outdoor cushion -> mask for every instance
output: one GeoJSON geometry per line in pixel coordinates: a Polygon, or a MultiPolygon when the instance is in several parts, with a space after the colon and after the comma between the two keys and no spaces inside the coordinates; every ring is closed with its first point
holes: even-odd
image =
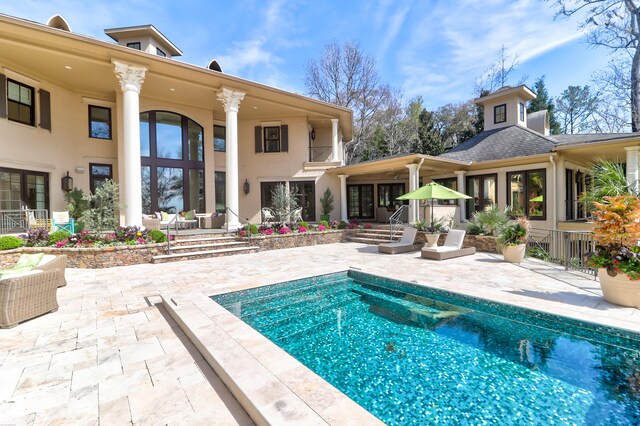
{"type": "Polygon", "coordinates": [[[21,254],[20,257],[14,266],[13,269],[21,268],[25,267],[29,267],[32,269],[37,266],[42,259],[45,253],[35,253],[33,254],[21,254]]]}
{"type": "Polygon", "coordinates": [[[169,214],[165,212],[161,212],[161,220],[164,222],[171,220],[169,218],[169,214]]]}
{"type": "Polygon", "coordinates": [[[34,270],[34,266],[23,266],[23,267],[0,270],[0,279],[8,278],[25,273],[30,272],[34,270]]]}
{"type": "Polygon", "coordinates": [[[194,210],[190,210],[185,213],[184,218],[186,220],[191,220],[195,219],[195,212],[194,210]]]}

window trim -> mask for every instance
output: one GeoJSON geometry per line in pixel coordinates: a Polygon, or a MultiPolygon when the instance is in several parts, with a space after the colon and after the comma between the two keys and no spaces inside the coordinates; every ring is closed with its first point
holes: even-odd
{"type": "MultiPolygon", "coordinates": [[[[113,165],[108,163],[89,163],[89,182],[90,192],[94,194],[95,186],[95,180],[98,175],[94,175],[92,170],[93,166],[106,167],[110,168],[110,175],[105,179],[113,179],[113,165]]],[[[102,177],[102,175],[99,176],[102,177]]]]}
{"type": "Polygon", "coordinates": [[[141,51],[141,42],[131,42],[126,44],[126,47],[141,51]]]}
{"type": "Polygon", "coordinates": [[[35,95],[36,92],[34,87],[9,78],[7,78],[7,88],[6,86],[7,94],[7,119],[10,121],[34,127],[36,127],[35,110],[36,106],[35,95]],[[26,104],[9,98],[9,83],[13,83],[21,87],[28,88],[31,92],[31,98],[32,102],[31,105],[26,104]],[[26,122],[19,120],[11,118],[9,104],[11,101],[19,105],[24,105],[30,107],[30,122],[26,122]]]}
{"type": "Polygon", "coordinates": [[[280,153],[282,148],[281,143],[282,143],[282,139],[281,126],[280,125],[276,126],[262,126],[263,146],[263,153],[280,153]],[[277,129],[278,134],[277,145],[277,150],[267,150],[267,141],[275,141],[275,139],[267,139],[267,129],[277,129]]]}
{"type": "Polygon", "coordinates": [[[226,152],[226,127],[227,126],[214,124],[213,128],[213,144],[214,152],[226,152]],[[216,149],[215,139],[216,141],[215,133],[216,127],[219,128],[223,129],[224,133],[224,148],[222,149],[216,149]]]}
{"type": "Polygon", "coordinates": [[[111,108],[107,107],[100,106],[94,105],[88,105],[88,123],[89,127],[88,130],[89,138],[93,139],[108,140],[112,140],[112,119],[111,108]],[[108,124],[109,134],[107,138],[96,136],[92,136],[92,127],[91,125],[93,121],[92,118],[92,109],[99,109],[108,110],[108,124]]]}
{"type": "Polygon", "coordinates": [[[167,55],[164,51],[157,47],[156,48],[156,52],[157,56],[164,57],[165,57],[166,59],[167,55]]]}
{"type": "Polygon", "coordinates": [[[506,103],[504,104],[502,104],[494,106],[494,124],[496,124],[503,123],[507,121],[507,110],[506,103]],[[499,121],[498,122],[497,114],[497,110],[500,108],[504,108],[504,119],[499,121]]]}
{"type": "MultiPolygon", "coordinates": [[[[377,186],[377,208],[383,207],[384,208],[388,208],[393,207],[397,204],[401,205],[404,204],[408,204],[408,201],[390,200],[392,201],[391,206],[385,206],[380,204],[381,198],[381,188],[385,186],[389,186],[391,190],[391,188],[395,186],[398,187],[402,187],[400,195],[404,194],[406,186],[404,182],[396,182],[392,183],[378,183],[377,186]]],[[[390,191],[393,192],[393,190],[390,191]]]]}
{"type": "MultiPolygon", "coordinates": [[[[466,210],[465,215],[467,220],[471,219],[475,211],[475,204],[472,204],[473,208],[470,208],[470,203],[474,203],[475,201],[473,196],[469,194],[471,190],[470,180],[476,178],[480,179],[479,191],[479,196],[480,200],[484,200],[484,179],[493,177],[496,186],[495,193],[496,200],[495,204],[499,203],[497,199],[498,195],[498,185],[499,185],[497,173],[489,173],[489,174],[467,175],[465,181],[465,194],[471,196],[471,199],[467,199],[466,210]]],[[[482,209],[487,206],[481,205],[482,209]]]]}
{"type": "Polygon", "coordinates": [[[539,168],[537,169],[532,169],[511,171],[506,173],[506,197],[508,206],[512,205],[510,185],[511,177],[516,174],[523,174],[523,188],[525,195],[524,216],[530,220],[543,221],[547,221],[547,204],[546,187],[547,183],[546,168],[539,168]],[[543,198],[542,207],[542,216],[529,216],[529,198],[528,194],[529,190],[529,181],[528,174],[542,171],[543,177],[543,190],[542,194],[543,198]]]}
{"type": "Polygon", "coordinates": [[[522,102],[520,102],[519,105],[519,111],[520,121],[524,122],[525,120],[525,104],[522,102]]]}

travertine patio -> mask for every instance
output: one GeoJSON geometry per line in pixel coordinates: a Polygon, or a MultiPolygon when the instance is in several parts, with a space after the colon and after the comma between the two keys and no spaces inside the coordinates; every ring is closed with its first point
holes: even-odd
{"type": "Polygon", "coordinates": [[[421,259],[416,252],[392,256],[378,254],[375,247],[354,243],[342,243],[175,263],[121,267],[101,270],[67,269],[68,286],[58,290],[59,311],[24,323],[15,328],[0,331],[0,424],[225,424],[252,424],[250,418],[159,303],[159,293],[218,292],[225,288],[245,288],[342,270],[354,267],[373,273],[595,322],[640,331],[640,310],[610,306],[602,300],[598,283],[592,278],[535,261],[526,261],[521,267],[501,262],[501,256],[482,253],[472,256],[440,262],[421,259]]]}

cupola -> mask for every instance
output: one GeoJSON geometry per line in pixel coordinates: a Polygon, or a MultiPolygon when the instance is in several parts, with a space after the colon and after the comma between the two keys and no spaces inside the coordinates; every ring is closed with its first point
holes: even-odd
{"type": "Polygon", "coordinates": [[[484,107],[484,131],[516,125],[519,125],[523,127],[527,127],[527,117],[526,106],[527,102],[536,98],[536,94],[523,84],[517,87],[505,86],[486,96],[473,100],[474,104],[479,105],[484,107]]]}
{"type": "Polygon", "coordinates": [[[152,25],[143,25],[139,26],[123,27],[119,28],[105,29],[105,33],[119,44],[131,48],[143,51],[147,53],[169,58],[182,55],[182,51],[175,46],[174,44],[152,25]]]}

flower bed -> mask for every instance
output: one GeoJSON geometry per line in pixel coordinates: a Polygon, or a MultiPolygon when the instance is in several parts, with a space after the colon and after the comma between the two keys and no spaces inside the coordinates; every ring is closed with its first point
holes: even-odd
{"type": "Polygon", "coordinates": [[[346,241],[346,232],[343,230],[326,230],[328,231],[303,232],[278,234],[274,233],[267,235],[255,235],[251,237],[241,237],[243,241],[247,241],[253,246],[259,247],[259,251],[263,251],[297,247],[336,243],[346,241]]]}

